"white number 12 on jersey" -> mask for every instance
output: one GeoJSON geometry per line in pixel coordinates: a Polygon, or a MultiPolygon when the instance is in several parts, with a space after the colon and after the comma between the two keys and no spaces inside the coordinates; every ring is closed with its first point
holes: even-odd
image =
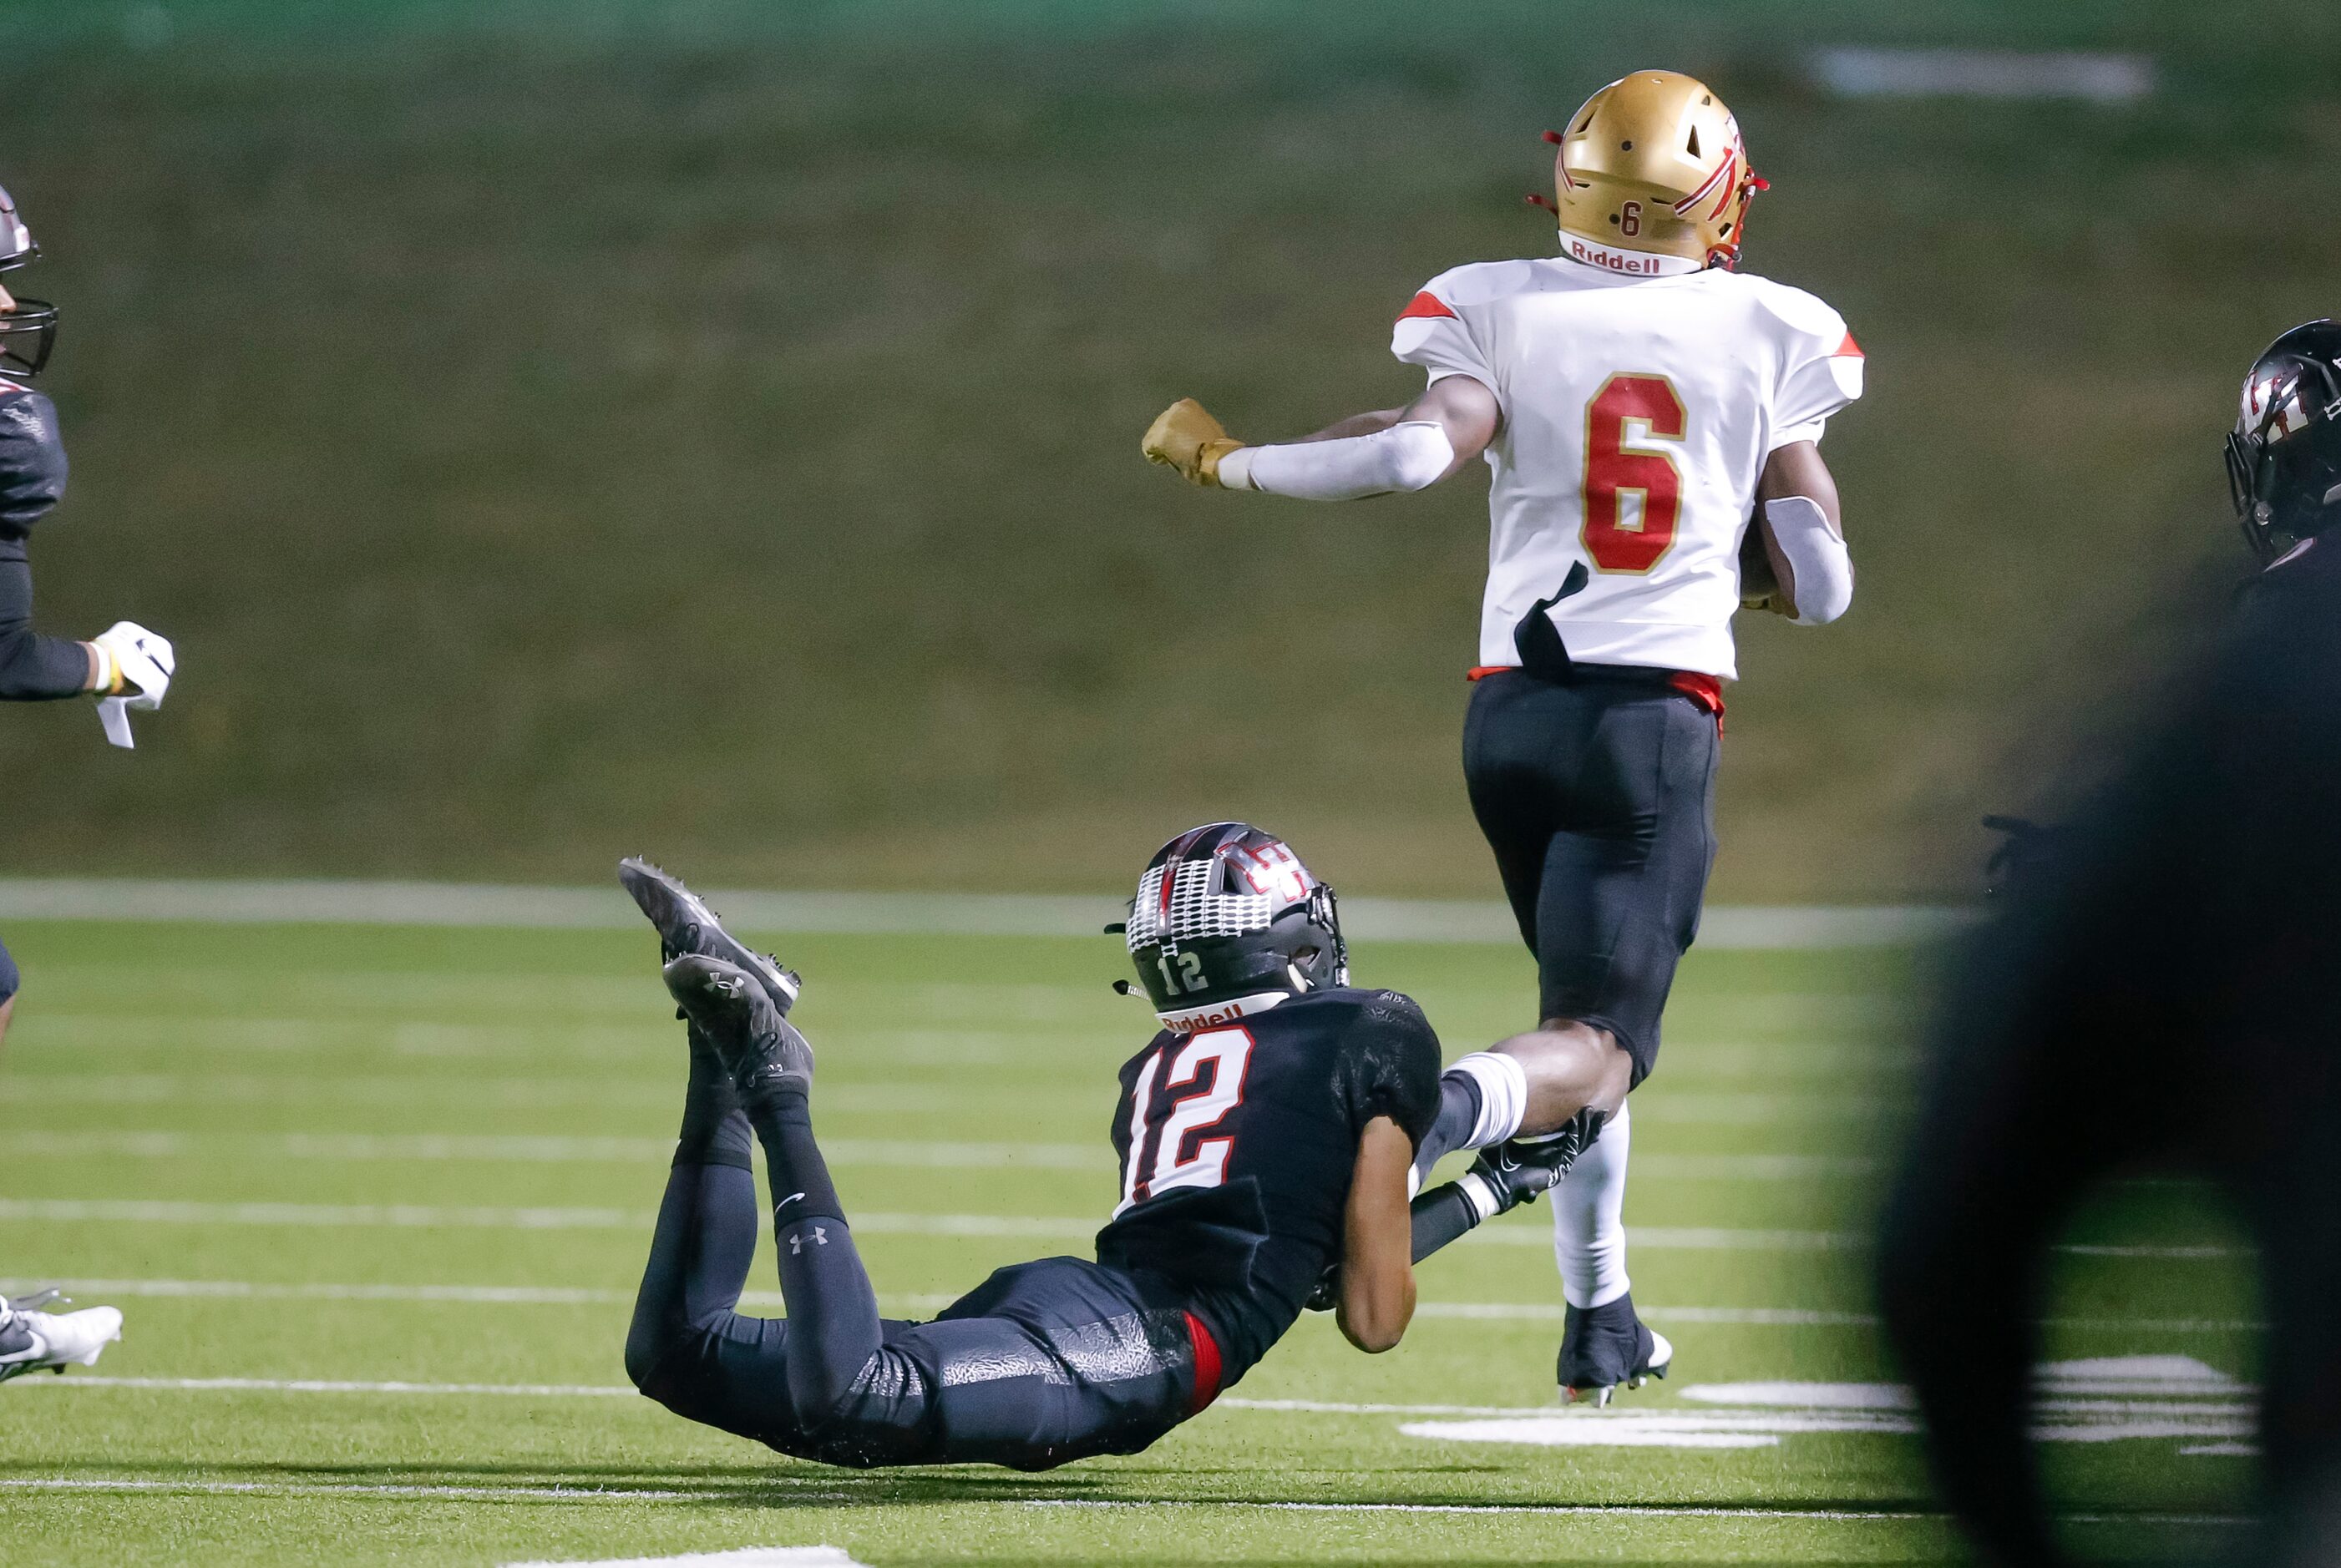
{"type": "Polygon", "coordinates": [[[1121,1199],[1113,1212],[1117,1216],[1137,1202],[1179,1187],[1214,1187],[1224,1184],[1233,1136],[1202,1137],[1241,1102],[1253,1039],[1249,1031],[1236,1026],[1196,1034],[1174,1050],[1168,1046],[1148,1057],[1133,1086],[1130,1147],[1125,1162],[1121,1199]],[[1164,1097],[1161,1126],[1151,1126],[1158,1086],[1164,1097]],[[1153,1151],[1151,1173],[1146,1173],[1151,1134],[1153,1151]],[[1192,1150],[1181,1158],[1181,1146],[1194,1137],[1192,1150]],[[1166,1057],[1170,1058],[1167,1077],[1162,1076],[1166,1057]],[[1208,1066],[1208,1080],[1199,1082],[1208,1066]]]}

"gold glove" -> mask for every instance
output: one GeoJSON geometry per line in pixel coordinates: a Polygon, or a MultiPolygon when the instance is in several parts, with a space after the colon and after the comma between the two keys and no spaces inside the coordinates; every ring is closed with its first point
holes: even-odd
{"type": "Polygon", "coordinates": [[[1193,399],[1180,399],[1156,418],[1142,439],[1141,451],[1149,461],[1172,467],[1191,483],[1206,487],[1219,487],[1218,469],[1222,457],[1246,444],[1229,437],[1218,420],[1193,399]]]}

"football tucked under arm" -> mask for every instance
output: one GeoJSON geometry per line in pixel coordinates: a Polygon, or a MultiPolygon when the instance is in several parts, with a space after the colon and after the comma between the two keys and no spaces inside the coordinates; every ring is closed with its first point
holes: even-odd
{"type": "Polygon", "coordinates": [[[1743,535],[1738,558],[1740,580],[1740,602],[1743,609],[1787,615],[1791,612],[1781,595],[1781,586],[1773,561],[1760,502],[1743,535]]]}

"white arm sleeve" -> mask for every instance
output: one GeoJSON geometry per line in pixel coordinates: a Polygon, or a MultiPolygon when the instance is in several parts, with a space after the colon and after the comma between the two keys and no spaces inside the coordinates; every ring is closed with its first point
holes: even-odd
{"type": "Polygon", "coordinates": [[[1334,501],[1424,489],[1442,477],[1454,461],[1454,452],[1441,423],[1425,421],[1402,422],[1371,434],[1322,441],[1240,448],[1220,459],[1217,474],[1223,488],[1251,489],[1294,498],[1334,501]]]}
{"type": "Polygon", "coordinates": [[[1793,572],[1797,625],[1822,625],[1838,619],[1849,608],[1854,590],[1854,571],[1847,546],[1817,501],[1802,495],[1768,500],[1764,506],[1766,519],[1793,572]]]}

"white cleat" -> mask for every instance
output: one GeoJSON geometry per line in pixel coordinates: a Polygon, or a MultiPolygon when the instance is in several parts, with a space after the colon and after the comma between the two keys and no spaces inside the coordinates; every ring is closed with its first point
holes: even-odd
{"type": "Polygon", "coordinates": [[[0,1381],[44,1369],[62,1374],[68,1365],[95,1365],[106,1345],[121,1339],[122,1315],[118,1309],[106,1305],[55,1314],[33,1309],[58,1298],[55,1291],[45,1291],[13,1304],[0,1297],[0,1381]]]}

